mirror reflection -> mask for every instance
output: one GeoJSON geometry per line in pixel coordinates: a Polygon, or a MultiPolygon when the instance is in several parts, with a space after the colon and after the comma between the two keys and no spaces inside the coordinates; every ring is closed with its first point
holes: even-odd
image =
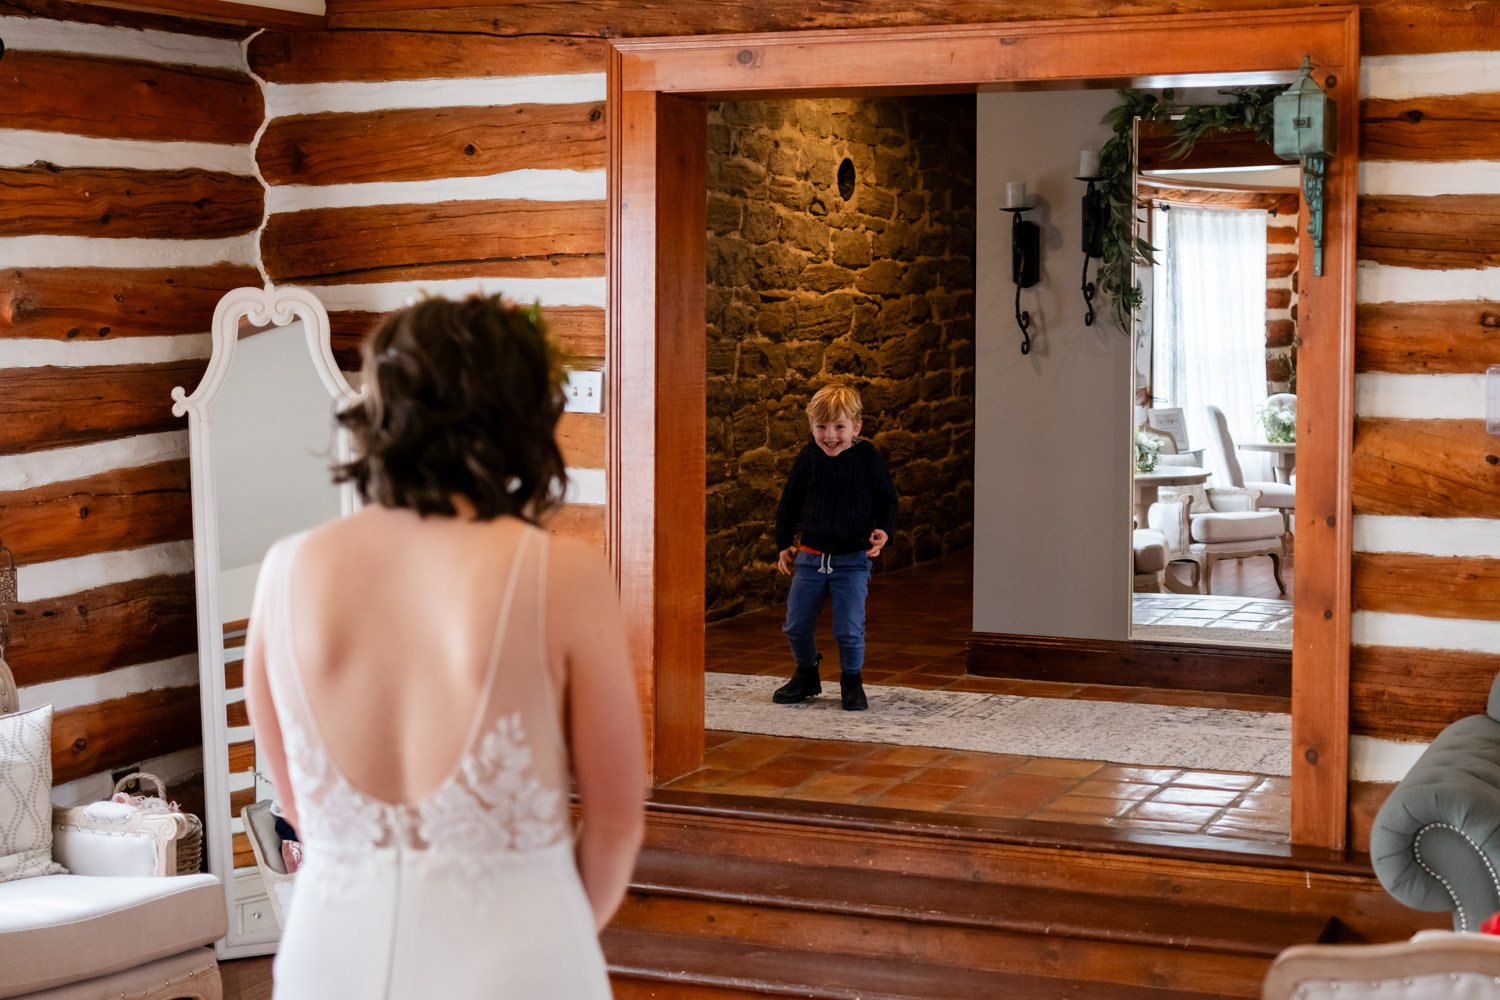
{"type": "Polygon", "coordinates": [[[1144,302],[1138,313],[1134,379],[1136,399],[1133,638],[1285,650],[1291,649],[1295,489],[1297,228],[1300,170],[1277,159],[1267,144],[1245,129],[1215,133],[1182,158],[1166,141],[1171,129],[1152,123],[1140,127],[1137,182],[1139,234],[1151,246],[1151,260],[1137,271],[1144,302]]]}

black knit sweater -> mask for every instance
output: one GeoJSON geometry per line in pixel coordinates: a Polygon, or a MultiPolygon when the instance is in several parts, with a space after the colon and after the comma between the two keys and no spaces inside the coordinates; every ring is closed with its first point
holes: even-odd
{"type": "Polygon", "coordinates": [[[878,527],[891,536],[895,529],[898,508],[896,491],[881,453],[869,441],[857,440],[847,450],[829,458],[816,443],[808,443],[796,458],[779,503],[776,521],[776,545],[779,552],[795,542],[799,533],[801,544],[825,553],[837,555],[863,551],[870,547],[869,536],[878,527]]]}

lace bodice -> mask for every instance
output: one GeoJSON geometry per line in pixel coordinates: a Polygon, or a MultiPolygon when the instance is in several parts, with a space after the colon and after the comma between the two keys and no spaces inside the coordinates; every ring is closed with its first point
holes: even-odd
{"type": "Polygon", "coordinates": [[[566,799],[567,770],[557,705],[546,658],[544,607],[546,536],[530,528],[517,548],[506,587],[484,690],[461,755],[444,781],[431,793],[412,803],[391,803],[355,787],[339,768],[320,735],[315,707],[309,703],[292,642],[292,572],[301,535],[277,544],[267,556],[255,613],[266,615],[266,659],[272,694],[281,728],[308,868],[354,860],[385,848],[434,853],[472,862],[476,873],[497,856],[522,854],[558,844],[568,838],[566,799]]]}

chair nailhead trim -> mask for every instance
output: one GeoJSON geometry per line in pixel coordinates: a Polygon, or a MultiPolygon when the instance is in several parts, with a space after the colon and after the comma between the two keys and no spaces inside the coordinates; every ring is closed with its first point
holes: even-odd
{"type": "Polygon", "coordinates": [[[1437,822],[1428,824],[1417,832],[1413,840],[1413,855],[1420,867],[1443,886],[1453,901],[1459,920],[1460,931],[1468,931],[1468,923],[1466,914],[1457,894],[1450,883],[1426,864],[1420,853],[1421,838],[1430,830],[1437,828],[1449,830],[1457,834],[1473,847],[1476,853],[1488,871],[1493,886],[1500,895],[1500,880],[1489,860],[1480,847],[1469,835],[1451,824],[1437,822]]]}

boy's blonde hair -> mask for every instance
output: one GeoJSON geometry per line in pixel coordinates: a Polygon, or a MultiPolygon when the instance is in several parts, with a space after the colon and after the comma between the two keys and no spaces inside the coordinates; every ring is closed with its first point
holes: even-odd
{"type": "Polygon", "coordinates": [[[824,387],[814,394],[806,408],[809,419],[815,422],[832,422],[842,415],[852,423],[860,421],[862,412],[862,401],[858,392],[847,385],[834,383],[824,387]]]}

